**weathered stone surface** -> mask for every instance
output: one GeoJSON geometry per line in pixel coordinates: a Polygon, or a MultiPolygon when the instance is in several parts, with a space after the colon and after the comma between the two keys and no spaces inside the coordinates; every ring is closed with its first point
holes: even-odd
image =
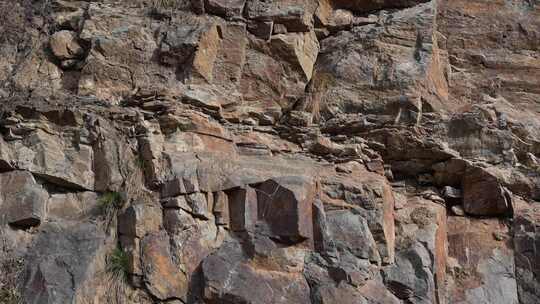
{"type": "Polygon", "coordinates": [[[258,217],[258,209],[257,192],[251,187],[248,186],[242,189],[230,190],[229,210],[231,218],[230,226],[233,231],[253,231],[258,217]]]}
{"type": "Polygon", "coordinates": [[[498,234],[505,236],[509,235],[508,227],[496,219],[473,219],[461,217],[448,217],[448,253],[449,259],[448,272],[449,278],[448,303],[468,303],[472,302],[487,303],[519,303],[515,273],[514,254],[506,237],[496,239],[493,235],[498,234]]]}
{"type": "Polygon", "coordinates": [[[380,1],[376,0],[363,1],[359,0],[354,0],[350,1],[344,0],[329,0],[332,6],[339,8],[347,9],[358,12],[368,12],[376,10],[384,9],[399,8],[404,8],[416,5],[424,2],[428,2],[428,0],[396,0],[398,1],[384,0],[380,1]]]}
{"type": "Polygon", "coordinates": [[[0,210],[7,223],[17,227],[26,228],[38,225],[45,220],[46,216],[48,193],[36,181],[30,172],[20,171],[11,172],[0,174],[0,187],[2,194],[0,204],[0,210]]]}
{"type": "Polygon", "coordinates": [[[146,204],[138,204],[131,206],[123,213],[118,217],[118,229],[121,234],[128,236],[142,238],[147,234],[159,231],[162,226],[162,212],[160,207],[146,204]]]}
{"type": "Polygon", "coordinates": [[[271,302],[280,303],[309,303],[309,289],[307,283],[302,275],[298,273],[290,273],[278,271],[269,271],[258,269],[249,263],[242,252],[241,245],[235,241],[226,242],[218,251],[217,251],[204,260],[202,266],[204,290],[203,295],[205,301],[212,302],[267,303],[271,302]]]}
{"type": "MultiPolygon", "coordinates": [[[[63,134],[55,135],[51,134],[40,129],[36,129],[27,136],[21,141],[8,142],[2,145],[5,150],[6,156],[11,160],[4,160],[15,165],[16,169],[27,170],[50,182],[64,187],[94,190],[94,173],[92,169],[93,150],[89,145],[81,143],[76,148],[73,142],[65,142],[63,138],[71,138],[74,140],[82,140],[77,134],[69,134],[72,132],[67,132],[63,134]]],[[[30,130],[35,129],[35,126],[30,125],[30,130]]],[[[20,126],[24,129],[26,126],[20,126]]]]}
{"type": "Polygon", "coordinates": [[[192,193],[194,194],[187,195],[186,198],[187,203],[191,210],[191,213],[196,217],[198,217],[204,219],[208,219],[210,215],[211,210],[209,210],[209,208],[207,200],[204,194],[200,193],[192,193]]]}
{"type": "Polygon", "coordinates": [[[77,58],[84,54],[84,50],[77,41],[77,36],[75,32],[63,30],[55,33],[51,37],[50,42],[50,46],[52,51],[57,58],[61,60],[77,58]]]}
{"type": "Polygon", "coordinates": [[[317,90],[323,90],[323,96],[315,96],[318,102],[323,102],[334,111],[347,112],[375,113],[389,115],[394,122],[415,124],[422,110],[421,97],[434,108],[440,108],[442,102],[447,94],[442,72],[438,70],[429,71],[431,66],[436,66],[439,56],[436,42],[433,37],[433,29],[436,13],[436,4],[432,2],[396,12],[380,24],[372,24],[356,27],[351,31],[343,31],[322,41],[320,54],[317,61],[317,70],[311,91],[314,96],[317,90]]]}
{"type": "Polygon", "coordinates": [[[523,201],[519,201],[515,209],[516,214],[513,226],[513,247],[515,251],[515,272],[520,303],[526,304],[538,302],[540,299],[540,282],[538,278],[540,278],[540,269],[539,265],[540,257],[540,235],[538,230],[540,221],[540,207],[537,202],[530,205],[523,201]]]}
{"type": "Polygon", "coordinates": [[[509,215],[512,211],[512,206],[511,197],[505,189],[500,184],[497,178],[481,168],[474,167],[466,170],[464,178],[462,182],[463,192],[463,206],[466,213],[477,215],[509,215]]]}
{"type": "Polygon", "coordinates": [[[205,0],[205,10],[210,13],[232,19],[233,18],[241,18],[246,0],[205,0]]]}
{"type": "Polygon", "coordinates": [[[207,81],[212,81],[213,69],[219,47],[220,41],[216,25],[208,24],[195,24],[191,25],[187,24],[178,24],[171,28],[164,34],[164,38],[160,45],[161,61],[166,64],[174,66],[183,66],[187,69],[185,72],[186,77],[196,76],[201,77],[207,81]]]}
{"type": "Polygon", "coordinates": [[[246,4],[246,13],[248,18],[257,20],[272,21],[285,25],[289,32],[300,32],[309,31],[309,29],[313,23],[313,13],[316,8],[316,3],[313,1],[301,0],[279,0],[270,2],[258,0],[250,1],[246,4]]]}
{"type": "Polygon", "coordinates": [[[540,8],[531,1],[427,0],[267,0],[17,1],[0,0],[0,10],[7,12],[0,25],[0,302],[14,303],[262,303],[503,303],[530,304],[538,302],[538,203],[540,199],[539,32],[540,8]],[[103,192],[122,196],[122,206],[104,207],[103,192]]]}
{"type": "Polygon", "coordinates": [[[222,191],[218,191],[214,196],[213,213],[216,219],[216,224],[218,225],[229,226],[230,220],[230,216],[229,199],[226,193],[222,191]]]}
{"type": "MultiPolygon", "coordinates": [[[[106,234],[94,223],[84,222],[73,225],[63,226],[55,223],[51,223],[41,227],[43,231],[33,244],[35,250],[31,250],[26,258],[27,262],[24,278],[24,301],[31,303],[63,303],[77,301],[78,294],[83,294],[93,280],[103,280],[99,273],[104,268],[105,256],[112,244],[107,238],[106,234]]],[[[94,297],[99,301],[99,292],[89,290],[89,296],[94,297]]]]}
{"type": "Polygon", "coordinates": [[[340,210],[339,206],[343,206],[351,209],[351,213],[365,219],[369,227],[369,232],[375,240],[378,251],[376,255],[378,260],[384,263],[393,263],[394,257],[395,237],[394,214],[394,197],[390,187],[387,183],[384,178],[377,174],[369,172],[366,168],[355,163],[348,163],[347,173],[342,174],[326,176],[322,181],[322,188],[324,195],[321,200],[326,204],[325,209],[332,210],[340,210]]]}
{"type": "Polygon", "coordinates": [[[332,211],[326,213],[326,219],[329,232],[329,236],[339,252],[349,252],[358,258],[370,260],[375,263],[380,263],[381,261],[375,242],[365,219],[364,218],[349,211],[332,211]]]}
{"type": "Polygon", "coordinates": [[[266,233],[286,242],[298,242],[308,239],[312,239],[313,230],[312,221],[312,207],[316,194],[316,187],[314,182],[301,177],[284,177],[266,181],[256,187],[258,220],[266,233]]]}
{"type": "Polygon", "coordinates": [[[446,236],[447,232],[446,211],[444,207],[419,197],[408,197],[404,208],[399,210],[396,215],[396,233],[398,237],[396,241],[396,263],[384,268],[384,280],[391,292],[399,298],[414,303],[429,303],[444,302],[446,296],[445,292],[446,276],[447,244],[446,236]]]}
{"type": "Polygon", "coordinates": [[[61,193],[51,194],[47,202],[47,218],[57,220],[79,220],[83,218],[99,212],[98,207],[98,203],[99,199],[97,193],[87,191],[86,192],[66,193],[67,194],[61,193]]]}
{"type": "Polygon", "coordinates": [[[151,294],[161,300],[165,300],[173,298],[185,299],[187,297],[188,283],[188,279],[184,273],[173,262],[167,233],[158,233],[148,234],[141,242],[142,258],[142,264],[145,280],[145,284],[151,294]]]}
{"type": "Polygon", "coordinates": [[[315,62],[319,51],[319,45],[313,32],[303,34],[281,34],[272,36],[270,42],[271,47],[274,53],[281,55],[286,60],[295,65],[295,67],[301,70],[307,80],[311,79],[315,62]]]}

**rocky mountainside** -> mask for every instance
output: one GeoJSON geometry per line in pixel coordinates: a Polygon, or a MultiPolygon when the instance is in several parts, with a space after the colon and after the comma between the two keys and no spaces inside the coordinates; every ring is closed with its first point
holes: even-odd
{"type": "Polygon", "coordinates": [[[0,0],[0,303],[59,304],[141,303],[254,304],[304,303],[317,304],[535,304],[540,303],[540,2],[536,0],[131,0],[118,1],[0,0]]]}

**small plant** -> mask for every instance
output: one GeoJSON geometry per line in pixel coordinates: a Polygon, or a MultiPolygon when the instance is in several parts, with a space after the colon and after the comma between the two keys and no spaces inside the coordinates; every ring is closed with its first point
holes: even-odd
{"type": "Polygon", "coordinates": [[[140,156],[136,158],[136,166],[140,169],[144,169],[146,164],[145,159],[141,156],[140,156]]]}
{"type": "Polygon", "coordinates": [[[23,265],[23,261],[19,259],[8,259],[0,263],[0,273],[2,274],[0,277],[0,303],[7,304],[17,304],[22,303],[22,298],[20,293],[18,284],[19,282],[19,277],[22,271],[23,265]]]}
{"type": "Polygon", "coordinates": [[[127,254],[120,248],[115,248],[114,250],[108,258],[107,263],[107,267],[106,269],[110,276],[115,280],[123,282],[127,282],[128,278],[129,270],[129,258],[127,254]]]}
{"type": "Polygon", "coordinates": [[[118,192],[107,192],[102,195],[98,201],[98,207],[101,214],[105,217],[106,227],[108,229],[113,221],[116,217],[118,212],[122,207],[123,201],[122,195],[118,192]]]}
{"type": "Polygon", "coordinates": [[[121,248],[117,247],[110,254],[107,258],[106,266],[105,270],[107,283],[108,288],[106,292],[107,299],[107,303],[116,304],[124,303],[128,302],[126,298],[129,287],[128,279],[129,277],[129,258],[126,252],[124,252],[121,248]]]}
{"type": "Polygon", "coordinates": [[[122,206],[122,197],[120,193],[118,192],[105,192],[100,198],[98,202],[101,211],[105,214],[109,211],[115,209],[120,209],[122,206]]]}

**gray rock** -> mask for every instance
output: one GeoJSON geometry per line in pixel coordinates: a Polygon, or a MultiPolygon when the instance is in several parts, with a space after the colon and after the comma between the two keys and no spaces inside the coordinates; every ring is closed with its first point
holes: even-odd
{"type": "MultiPolygon", "coordinates": [[[[105,255],[109,252],[113,244],[107,237],[105,233],[96,223],[78,222],[64,226],[52,223],[44,225],[40,228],[42,232],[36,239],[26,258],[26,268],[23,287],[24,300],[28,303],[72,303],[76,301],[77,294],[83,294],[84,290],[95,280],[103,280],[105,255]]],[[[96,295],[96,288],[92,296],[96,295]]]]}
{"type": "Polygon", "coordinates": [[[7,222],[11,225],[22,228],[27,228],[38,225],[45,220],[48,196],[47,191],[43,189],[29,172],[23,171],[13,171],[0,174],[0,186],[1,192],[0,211],[7,222]]]}
{"type": "Polygon", "coordinates": [[[133,205],[126,209],[118,218],[118,229],[119,233],[128,236],[142,238],[147,234],[159,231],[162,226],[162,212],[160,207],[141,203],[139,204],[133,205]]]}

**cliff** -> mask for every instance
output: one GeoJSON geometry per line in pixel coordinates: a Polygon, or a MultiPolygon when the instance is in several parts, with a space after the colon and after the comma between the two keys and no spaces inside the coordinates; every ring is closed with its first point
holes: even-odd
{"type": "Polygon", "coordinates": [[[0,237],[0,303],[59,304],[141,303],[254,304],[280,303],[341,304],[533,304],[540,303],[540,3],[536,0],[131,0],[116,1],[0,0],[0,237]]]}

